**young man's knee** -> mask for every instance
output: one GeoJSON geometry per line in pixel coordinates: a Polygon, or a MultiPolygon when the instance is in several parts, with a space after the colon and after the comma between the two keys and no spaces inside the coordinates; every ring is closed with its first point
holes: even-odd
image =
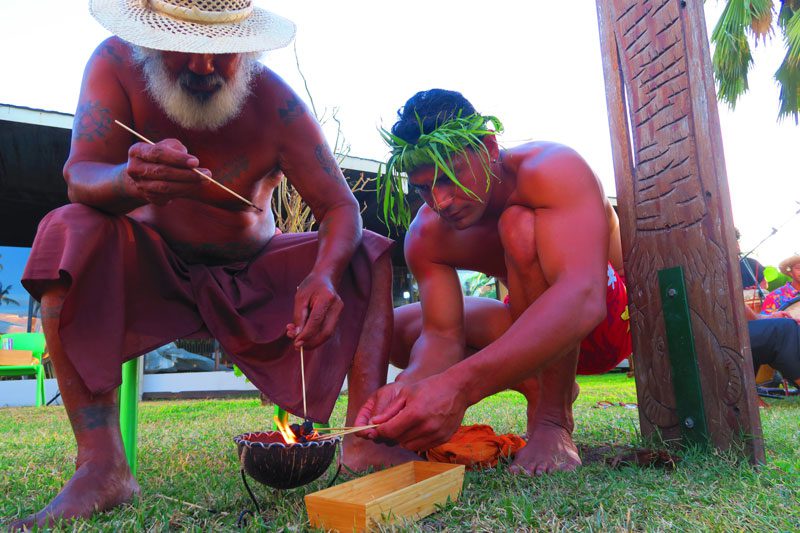
{"type": "Polygon", "coordinates": [[[507,257],[516,264],[523,265],[531,263],[535,260],[534,215],[533,210],[520,206],[511,206],[501,214],[498,224],[498,231],[507,257]]]}

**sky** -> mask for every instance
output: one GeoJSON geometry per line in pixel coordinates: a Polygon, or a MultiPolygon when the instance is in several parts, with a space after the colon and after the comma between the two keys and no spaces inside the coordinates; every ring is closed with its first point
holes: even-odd
{"type": "MultiPolygon", "coordinates": [[[[335,110],[352,155],[381,160],[387,155],[376,128],[393,124],[397,109],[416,91],[437,87],[461,91],[481,113],[499,116],[507,129],[500,140],[506,148],[534,139],[560,142],[575,148],[593,167],[609,196],[615,191],[595,1],[544,2],[449,0],[406,0],[399,2],[344,0],[333,2],[302,0],[263,2],[255,2],[297,23],[296,54],[318,111],[335,110]]],[[[741,248],[748,252],[775,228],[780,230],[752,254],[763,263],[775,265],[800,249],[800,182],[796,164],[800,130],[791,119],[777,123],[777,87],[772,78],[785,53],[780,38],[754,49],[755,68],[750,73],[750,90],[733,111],[721,104],[720,115],[734,221],[742,233],[741,248]]],[[[0,0],[0,48],[3,52],[3,68],[0,77],[0,103],[74,113],[84,64],[98,43],[110,34],[89,15],[86,2],[77,0],[0,0]]],[[[296,64],[294,47],[268,53],[262,61],[282,77],[308,102],[296,64]]],[[[713,27],[722,9],[722,2],[708,0],[705,5],[708,28],[713,27]]],[[[336,131],[329,120],[325,127],[331,145],[336,131]]],[[[0,280],[13,276],[7,264],[0,280]]]]}

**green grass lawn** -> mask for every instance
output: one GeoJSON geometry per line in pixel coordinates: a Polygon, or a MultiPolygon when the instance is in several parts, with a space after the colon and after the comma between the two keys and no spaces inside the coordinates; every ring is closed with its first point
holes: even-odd
{"type": "MultiPolygon", "coordinates": [[[[681,461],[675,471],[634,467],[613,469],[602,463],[588,464],[574,473],[560,473],[538,478],[511,475],[505,466],[489,471],[467,473],[461,500],[419,522],[398,528],[411,531],[470,530],[486,531],[579,529],[583,530],[800,531],[800,400],[770,400],[770,408],[761,410],[769,463],[758,471],[728,455],[694,451],[680,452],[681,461]]],[[[139,476],[142,495],[133,505],[64,527],[68,530],[93,531],[234,530],[238,511],[252,506],[240,481],[233,435],[269,427],[273,411],[250,399],[234,400],[148,402],[141,405],[139,476]]],[[[0,409],[0,522],[34,512],[53,498],[72,472],[76,449],[63,407],[0,409]]],[[[640,444],[637,410],[620,407],[595,408],[597,401],[636,402],[634,382],[621,374],[580,378],[582,392],[576,404],[576,441],[581,445],[640,444]]],[[[251,523],[246,530],[295,531],[309,529],[302,496],[325,487],[327,476],[303,488],[278,492],[252,482],[264,512],[262,523],[251,523]]],[[[525,404],[521,395],[508,391],[485,400],[468,411],[465,423],[489,423],[499,432],[524,432],[525,404]]],[[[343,421],[345,400],[340,398],[332,422],[343,421]]]]}

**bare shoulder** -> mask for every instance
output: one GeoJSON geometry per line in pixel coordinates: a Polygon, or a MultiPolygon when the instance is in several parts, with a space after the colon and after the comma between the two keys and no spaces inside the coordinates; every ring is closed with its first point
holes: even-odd
{"type": "Polygon", "coordinates": [[[281,125],[289,126],[308,119],[311,115],[305,104],[288,84],[276,73],[260,63],[254,78],[253,91],[261,113],[268,115],[270,119],[281,125]]]}
{"type": "Polygon", "coordinates": [[[429,262],[446,262],[448,244],[454,240],[456,230],[450,227],[427,205],[423,204],[409,227],[405,239],[405,253],[408,263],[429,262]]]}
{"type": "Polygon", "coordinates": [[[520,203],[531,203],[536,207],[543,207],[568,199],[574,202],[583,197],[604,199],[601,183],[588,164],[578,152],[568,146],[551,142],[534,142],[517,147],[506,152],[517,180],[515,195],[520,203]]]}
{"type": "Polygon", "coordinates": [[[117,68],[122,68],[128,66],[132,61],[133,52],[130,45],[116,36],[111,36],[100,43],[93,53],[93,57],[97,60],[111,65],[117,68]]]}

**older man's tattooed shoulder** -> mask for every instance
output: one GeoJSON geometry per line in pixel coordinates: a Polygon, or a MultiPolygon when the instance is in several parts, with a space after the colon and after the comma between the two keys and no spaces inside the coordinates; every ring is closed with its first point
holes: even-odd
{"type": "Polygon", "coordinates": [[[77,140],[92,142],[102,139],[107,135],[111,128],[112,122],[110,109],[102,104],[99,100],[88,100],[80,103],[77,110],[74,120],[73,132],[77,140]]]}
{"type": "Polygon", "coordinates": [[[286,125],[291,124],[296,119],[305,113],[305,109],[301,101],[295,96],[293,96],[285,102],[285,107],[279,108],[278,112],[281,119],[286,125]]]}
{"type": "Polygon", "coordinates": [[[99,53],[100,57],[107,59],[118,65],[123,63],[124,59],[118,47],[108,41],[100,48],[99,53]]]}

